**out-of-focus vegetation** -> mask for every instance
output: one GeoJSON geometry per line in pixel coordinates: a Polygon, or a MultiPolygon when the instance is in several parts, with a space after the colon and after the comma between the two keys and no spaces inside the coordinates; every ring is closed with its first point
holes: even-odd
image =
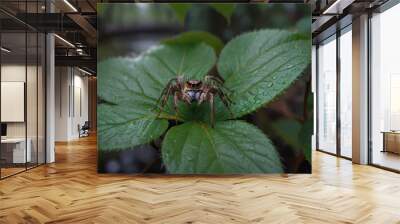
{"type": "Polygon", "coordinates": [[[310,34],[309,29],[311,20],[309,7],[305,4],[229,4],[215,3],[207,4],[203,3],[167,4],[139,3],[133,4],[128,3],[124,4],[98,4],[99,52],[99,60],[114,56],[134,56],[146,50],[164,39],[186,31],[206,31],[218,37],[225,43],[234,37],[245,32],[268,28],[273,28],[293,30],[299,30],[304,32],[310,34]]]}

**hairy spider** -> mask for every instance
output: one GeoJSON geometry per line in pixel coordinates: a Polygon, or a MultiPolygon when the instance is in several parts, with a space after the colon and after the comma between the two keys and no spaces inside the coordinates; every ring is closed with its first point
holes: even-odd
{"type": "Polygon", "coordinates": [[[174,100],[174,108],[176,113],[179,113],[177,108],[179,100],[188,104],[197,103],[197,105],[201,105],[204,101],[208,101],[210,105],[211,114],[210,115],[210,119],[212,127],[214,127],[215,112],[214,107],[215,96],[218,96],[233,116],[229,106],[233,103],[227,94],[229,90],[223,86],[223,81],[215,76],[211,76],[207,75],[203,81],[199,80],[186,80],[183,76],[179,76],[171,79],[163,90],[160,97],[158,101],[160,105],[160,114],[168,100],[168,96],[173,96],[174,100]]]}

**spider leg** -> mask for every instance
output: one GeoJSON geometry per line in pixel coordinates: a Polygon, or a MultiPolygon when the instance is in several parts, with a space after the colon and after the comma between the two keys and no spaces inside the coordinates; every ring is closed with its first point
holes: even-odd
{"type": "Polygon", "coordinates": [[[172,82],[176,82],[179,80],[176,78],[172,78],[163,89],[160,95],[160,96],[157,101],[157,106],[160,103],[163,98],[163,97],[170,88],[172,86],[173,86],[172,82]]]}
{"type": "Polygon", "coordinates": [[[220,89],[217,90],[217,91],[220,97],[223,98],[224,98],[224,100],[230,104],[231,104],[233,103],[229,96],[223,91],[220,89]]]}
{"type": "Polygon", "coordinates": [[[186,103],[190,105],[191,104],[191,100],[189,96],[182,91],[181,94],[182,97],[181,97],[186,103]]]}
{"type": "Polygon", "coordinates": [[[198,103],[198,105],[202,104],[202,101],[203,103],[205,99],[206,101],[207,95],[208,92],[202,92],[200,95],[198,103]]]}
{"type": "Polygon", "coordinates": [[[214,95],[213,93],[209,93],[210,111],[211,109],[210,114],[211,127],[214,128],[215,122],[214,118],[215,116],[214,101],[214,95]]]}
{"type": "Polygon", "coordinates": [[[217,92],[221,100],[227,109],[229,110],[231,117],[232,119],[234,116],[232,110],[231,111],[230,106],[232,103],[231,99],[220,90],[217,90],[217,92]]]}
{"type": "MultiPolygon", "coordinates": [[[[179,114],[178,108],[179,92],[176,91],[174,94],[174,108],[176,116],[177,118],[179,114]]],[[[177,120],[176,121],[177,123],[177,120]]]]}
{"type": "Polygon", "coordinates": [[[162,94],[160,98],[161,98],[160,101],[160,107],[158,111],[157,116],[159,116],[163,110],[165,106],[168,101],[168,98],[172,91],[173,86],[169,86],[165,93],[162,94]]]}
{"type": "Polygon", "coordinates": [[[225,80],[223,80],[220,78],[216,76],[208,75],[206,77],[205,75],[205,80],[207,81],[212,80],[217,82],[221,84],[222,85],[224,81],[225,80]]]}
{"type": "Polygon", "coordinates": [[[230,93],[232,93],[232,91],[224,86],[224,80],[221,80],[223,79],[216,76],[207,75],[205,78],[205,80],[208,84],[212,85],[217,86],[221,89],[222,89],[227,92],[230,93]]]}
{"type": "Polygon", "coordinates": [[[157,100],[156,104],[155,109],[158,109],[159,105],[162,101],[166,94],[169,90],[170,87],[168,86],[166,86],[162,91],[159,98],[157,100]]]}
{"type": "Polygon", "coordinates": [[[157,116],[159,116],[163,110],[168,101],[169,96],[172,94],[172,95],[179,89],[181,77],[176,77],[178,78],[173,78],[170,80],[168,82],[165,88],[163,89],[159,98],[157,101],[156,109],[158,109],[157,116]]]}
{"type": "Polygon", "coordinates": [[[225,92],[232,93],[232,91],[227,88],[222,84],[224,84],[224,80],[222,78],[215,76],[208,75],[205,77],[205,81],[211,90],[211,92],[212,93],[214,97],[214,94],[218,94],[219,98],[220,98],[224,105],[229,111],[232,118],[234,117],[233,113],[230,108],[230,105],[234,103],[233,102],[230,98],[225,92]]]}

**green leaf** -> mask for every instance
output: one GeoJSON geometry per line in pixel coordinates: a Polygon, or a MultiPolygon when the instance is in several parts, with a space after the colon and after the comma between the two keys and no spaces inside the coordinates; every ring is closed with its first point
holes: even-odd
{"type": "Polygon", "coordinates": [[[304,123],[299,133],[298,137],[303,150],[304,155],[307,161],[308,160],[311,164],[312,160],[311,151],[312,151],[311,146],[311,137],[313,133],[313,119],[311,115],[311,118],[307,119],[304,123]]]}
{"type": "MultiPolygon", "coordinates": [[[[192,45],[177,45],[159,46],[136,58],[112,58],[99,63],[98,68],[98,96],[111,105],[99,105],[99,139],[101,150],[109,150],[130,147],[145,143],[159,137],[167,128],[167,121],[157,120],[157,101],[170,79],[180,75],[195,79],[202,79],[212,67],[215,63],[216,57],[212,48],[204,43],[192,45]]],[[[167,119],[171,119],[182,120],[174,114],[169,103],[160,117],[167,119]]]]}
{"type": "Polygon", "coordinates": [[[302,123],[296,120],[284,119],[286,120],[279,120],[270,124],[275,134],[294,149],[296,153],[300,153],[304,154],[305,158],[311,163],[311,139],[313,128],[313,121],[312,117],[302,123]]]}
{"type": "Polygon", "coordinates": [[[314,107],[313,108],[314,100],[314,96],[312,92],[309,92],[307,96],[306,110],[308,111],[308,116],[312,116],[313,115],[313,111],[314,107]]]}
{"type": "Polygon", "coordinates": [[[134,102],[147,103],[148,105],[143,109],[147,111],[155,106],[158,98],[170,79],[182,75],[188,78],[195,79],[202,79],[214,65],[216,60],[216,56],[212,48],[202,42],[201,44],[188,45],[184,44],[178,45],[161,45],[136,58],[117,58],[109,59],[99,63],[98,86],[98,96],[105,101],[116,104],[122,104],[125,102],[134,102]]]}
{"type": "Polygon", "coordinates": [[[308,115],[305,122],[303,124],[298,136],[305,157],[310,163],[311,165],[312,161],[312,144],[311,137],[313,134],[313,121],[313,98],[314,96],[312,92],[310,91],[307,97],[306,108],[308,115]]]}
{"type": "MultiPolygon", "coordinates": [[[[170,3],[169,5],[171,8],[175,13],[178,19],[181,24],[184,24],[185,19],[187,14],[191,8],[193,4],[181,3],[170,3]]],[[[230,17],[233,12],[235,8],[235,4],[229,4],[223,3],[225,4],[217,3],[210,3],[209,6],[214,9],[223,16],[224,16],[228,23],[230,22],[230,17]]]]}
{"type": "Polygon", "coordinates": [[[275,134],[281,138],[284,142],[292,147],[296,150],[299,151],[301,148],[301,144],[299,140],[299,135],[300,131],[302,128],[302,124],[295,120],[284,119],[271,123],[271,125],[275,134]]]}
{"type": "Polygon", "coordinates": [[[190,32],[185,32],[177,36],[165,40],[161,43],[170,44],[191,44],[200,43],[202,42],[214,48],[215,52],[218,54],[222,49],[224,45],[224,44],[219,38],[212,34],[207,32],[199,31],[192,31],[190,32]]]}
{"type": "Polygon", "coordinates": [[[239,121],[225,121],[216,123],[216,127],[212,128],[207,124],[199,122],[189,122],[176,126],[169,130],[163,142],[162,151],[163,160],[169,172],[175,174],[186,174],[190,173],[197,174],[224,174],[247,173],[279,173],[283,171],[279,156],[269,139],[256,127],[245,122],[239,121]]]}
{"type": "Polygon", "coordinates": [[[99,144],[99,149],[103,151],[108,150],[114,150],[125,149],[134,146],[146,143],[161,136],[165,132],[168,127],[168,121],[158,119],[152,114],[146,113],[146,111],[140,109],[143,105],[139,105],[131,103],[123,105],[113,105],[101,104],[98,106],[99,120],[98,128],[99,144]]]}
{"type": "MultiPolygon", "coordinates": [[[[301,74],[311,61],[311,43],[310,38],[292,32],[281,30],[262,30],[244,34],[237,37],[228,43],[222,51],[218,63],[218,70],[220,74],[225,80],[225,86],[234,92],[231,97],[235,103],[231,108],[235,117],[240,117],[254,111],[260,107],[270,102],[279,95],[293,83],[301,74]]],[[[230,114],[226,112],[222,114],[230,114]]]]}
{"type": "Polygon", "coordinates": [[[180,23],[182,24],[184,23],[187,12],[189,11],[192,5],[193,4],[181,3],[170,3],[169,5],[171,8],[175,13],[180,23]]]}
{"type": "Polygon", "coordinates": [[[99,14],[99,17],[102,17],[103,16],[105,11],[106,11],[106,5],[104,4],[97,4],[96,8],[98,9],[96,9],[99,14]]]}
{"type": "Polygon", "coordinates": [[[209,5],[222,15],[223,15],[228,22],[228,23],[230,22],[231,14],[234,12],[235,8],[235,4],[219,3],[210,3],[209,5]]]}
{"type": "Polygon", "coordinates": [[[311,25],[312,21],[311,17],[306,17],[304,18],[303,18],[296,23],[296,27],[299,33],[303,33],[302,34],[311,36],[311,25]]]}

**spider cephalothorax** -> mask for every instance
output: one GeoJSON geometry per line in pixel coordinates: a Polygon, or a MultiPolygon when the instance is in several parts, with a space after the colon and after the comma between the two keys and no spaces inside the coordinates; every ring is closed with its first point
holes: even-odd
{"type": "Polygon", "coordinates": [[[230,110],[230,105],[232,102],[227,94],[227,89],[223,87],[223,81],[215,76],[207,76],[202,80],[186,80],[183,76],[179,76],[171,79],[163,90],[159,99],[160,105],[160,113],[164,107],[167,102],[170,95],[174,97],[174,108],[176,113],[178,113],[177,106],[178,108],[178,102],[182,101],[188,104],[196,103],[199,105],[205,101],[209,101],[211,113],[210,118],[212,126],[214,125],[214,118],[215,114],[214,107],[215,96],[218,96],[226,107],[230,110]]]}

